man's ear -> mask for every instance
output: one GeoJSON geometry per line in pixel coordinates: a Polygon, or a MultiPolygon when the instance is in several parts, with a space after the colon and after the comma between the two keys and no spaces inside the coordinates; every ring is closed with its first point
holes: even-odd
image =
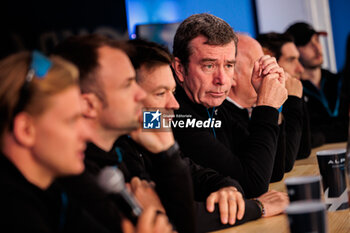
{"type": "Polygon", "coordinates": [[[21,145],[27,147],[31,147],[35,142],[35,136],[36,132],[34,124],[33,119],[28,113],[22,112],[17,115],[14,119],[13,124],[13,134],[16,141],[21,145]]]}
{"type": "Polygon", "coordinates": [[[184,82],[185,70],[184,66],[182,64],[180,59],[176,57],[175,58],[173,62],[172,61],[172,66],[178,79],[178,82],[179,80],[182,84],[184,82]]]}
{"type": "Polygon", "coordinates": [[[93,93],[86,93],[82,94],[82,108],[83,116],[87,118],[96,118],[98,114],[100,108],[102,108],[102,103],[100,99],[93,93]]]}

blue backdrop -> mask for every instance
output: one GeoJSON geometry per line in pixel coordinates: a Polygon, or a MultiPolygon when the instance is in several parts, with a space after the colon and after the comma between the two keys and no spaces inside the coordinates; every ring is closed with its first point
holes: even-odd
{"type": "MultiPolygon", "coordinates": [[[[256,27],[253,0],[220,0],[219,3],[212,0],[131,0],[126,0],[126,5],[129,34],[131,38],[135,32],[135,24],[162,23],[169,23],[181,21],[192,14],[206,12],[211,13],[225,20],[237,31],[248,32],[251,36],[255,37],[256,33],[256,27]]],[[[338,70],[341,70],[345,61],[345,56],[346,40],[347,36],[350,32],[350,0],[332,0],[329,1],[333,32],[337,66],[338,70]]]]}
{"type": "Polygon", "coordinates": [[[329,3],[332,23],[333,35],[337,66],[338,71],[342,70],[345,64],[346,42],[347,37],[350,33],[350,0],[330,0],[329,3]]]}
{"type": "Polygon", "coordinates": [[[192,14],[205,12],[213,14],[225,20],[237,31],[242,31],[250,33],[250,35],[254,36],[256,35],[252,1],[248,0],[239,1],[235,0],[220,0],[220,4],[216,4],[214,0],[149,0],[145,1],[141,0],[126,0],[126,5],[128,22],[128,26],[130,37],[135,33],[135,24],[162,23],[180,22],[192,14]]]}

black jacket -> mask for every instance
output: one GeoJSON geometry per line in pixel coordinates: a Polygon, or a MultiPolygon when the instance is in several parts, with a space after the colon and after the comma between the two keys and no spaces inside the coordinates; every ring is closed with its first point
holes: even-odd
{"type": "Polygon", "coordinates": [[[25,232],[50,233],[61,232],[89,232],[93,233],[100,232],[110,232],[100,224],[83,209],[76,202],[58,183],[54,183],[46,190],[41,189],[29,182],[5,156],[0,153],[0,185],[3,187],[0,195],[1,208],[0,209],[1,213],[0,226],[3,232],[16,232],[20,233],[25,232]]]}
{"type": "Polygon", "coordinates": [[[341,142],[346,141],[348,134],[349,112],[349,102],[345,95],[341,93],[343,80],[340,75],[334,74],[321,68],[321,89],[316,88],[309,80],[303,80],[303,93],[310,117],[310,125],[313,139],[315,134],[318,140],[313,140],[313,147],[318,146],[323,143],[341,142]]]}
{"type": "MultiPolygon", "coordinates": [[[[119,138],[116,144],[123,154],[123,162],[128,169],[129,174],[140,177],[144,179],[155,181],[156,185],[156,189],[164,205],[169,216],[173,221],[178,223],[177,226],[184,224],[191,224],[183,220],[191,217],[189,214],[191,210],[191,206],[195,206],[195,211],[194,216],[196,220],[196,232],[206,232],[231,227],[231,225],[224,225],[220,223],[220,215],[218,211],[217,205],[214,213],[207,213],[205,202],[207,197],[213,192],[225,187],[232,186],[236,187],[240,192],[244,193],[238,182],[230,178],[221,175],[215,171],[209,168],[204,168],[194,163],[191,159],[183,157],[181,151],[179,151],[171,157],[164,155],[164,153],[156,154],[151,153],[127,136],[119,138]],[[193,185],[193,189],[195,200],[189,200],[187,192],[192,193],[192,190],[188,190],[189,186],[183,186],[187,183],[186,179],[191,179],[193,185]],[[184,171],[188,171],[186,177],[184,171]]],[[[258,218],[262,215],[255,201],[249,200],[245,200],[246,208],[244,218],[236,222],[235,226],[258,218]]],[[[188,232],[189,228],[181,227],[188,232]]]]}
{"type": "MultiPolygon", "coordinates": [[[[313,140],[310,125],[310,119],[308,111],[307,106],[303,98],[302,99],[302,107],[303,119],[302,132],[300,144],[299,151],[297,155],[297,159],[303,159],[309,157],[310,153],[311,153],[311,149],[313,145],[312,140],[313,140]]],[[[317,136],[315,135],[314,135],[315,137],[317,136]]]]}
{"type": "MultiPolygon", "coordinates": [[[[190,179],[188,169],[182,165],[181,159],[177,156],[173,156],[167,159],[166,158],[166,153],[160,153],[156,160],[154,160],[155,166],[159,168],[152,170],[152,174],[160,179],[153,179],[156,183],[156,190],[167,212],[169,219],[180,233],[185,232],[194,232],[194,210],[192,204],[193,197],[191,180],[190,179]]],[[[150,175],[145,172],[134,172],[139,170],[140,167],[130,167],[125,163],[125,159],[129,157],[125,155],[125,151],[115,144],[111,150],[107,152],[101,149],[92,143],[89,143],[86,152],[86,170],[95,176],[106,166],[116,166],[123,172],[126,182],[130,181],[132,177],[136,176],[150,181],[150,175]]]]}
{"type": "Polygon", "coordinates": [[[256,197],[266,192],[271,178],[276,151],[279,128],[277,123],[278,119],[278,111],[272,107],[262,106],[254,108],[252,115],[250,127],[252,129],[248,140],[246,141],[247,145],[240,155],[235,153],[233,140],[239,135],[241,127],[238,123],[231,120],[230,112],[224,104],[215,109],[208,109],[201,105],[192,102],[187,96],[182,88],[178,86],[176,90],[176,98],[180,105],[180,109],[174,112],[175,114],[190,115],[198,120],[208,120],[208,115],[213,115],[216,121],[220,120],[222,124],[220,129],[204,128],[194,128],[188,129],[174,128],[174,134],[184,154],[192,159],[197,163],[203,166],[212,168],[223,174],[237,180],[241,185],[247,197],[256,197]]]}
{"type": "MultiPolygon", "coordinates": [[[[292,170],[294,163],[297,157],[308,157],[311,151],[311,145],[309,135],[307,128],[307,122],[303,123],[304,116],[302,99],[290,95],[285,103],[284,103],[282,112],[283,114],[283,118],[279,133],[278,142],[272,176],[270,182],[275,182],[283,179],[284,173],[292,170]],[[306,126],[306,129],[302,128],[306,126]],[[306,135],[303,136],[304,132],[306,135]],[[303,138],[304,141],[300,140],[303,138]]],[[[245,146],[244,147],[245,141],[249,136],[250,132],[249,130],[254,130],[249,127],[250,121],[247,109],[242,109],[229,101],[225,101],[224,104],[231,110],[230,114],[232,118],[232,121],[238,122],[243,128],[241,133],[236,133],[237,136],[233,142],[235,151],[238,154],[244,154],[245,146]]]]}

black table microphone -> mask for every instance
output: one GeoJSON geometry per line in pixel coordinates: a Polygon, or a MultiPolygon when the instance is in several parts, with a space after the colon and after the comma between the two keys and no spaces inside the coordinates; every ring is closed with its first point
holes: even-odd
{"type": "Polygon", "coordinates": [[[100,187],[104,190],[115,200],[123,215],[131,221],[135,226],[137,223],[138,217],[142,214],[142,209],[139,204],[134,197],[132,193],[129,192],[126,188],[123,174],[118,168],[114,167],[107,167],[102,169],[98,176],[98,183],[100,187]]]}

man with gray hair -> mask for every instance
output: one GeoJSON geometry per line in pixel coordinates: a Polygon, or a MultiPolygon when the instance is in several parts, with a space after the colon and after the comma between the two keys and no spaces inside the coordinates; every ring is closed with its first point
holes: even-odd
{"type": "MultiPolygon", "coordinates": [[[[257,93],[257,105],[252,114],[252,126],[253,130],[248,139],[248,145],[241,155],[236,154],[232,145],[232,141],[236,137],[235,133],[239,125],[231,119],[226,108],[223,104],[230,90],[231,86],[237,84],[234,75],[234,68],[236,61],[236,55],[237,37],[230,26],[223,20],[215,16],[204,13],[191,16],[182,22],[177,31],[174,40],[173,52],[175,59],[172,65],[177,77],[178,85],[176,92],[176,96],[181,108],[174,113],[180,116],[191,116],[190,122],[195,122],[194,127],[187,125],[191,128],[173,127],[176,140],[178,141],[184,153],[203,166],[212,168],[239,181],[247,197],[255,197],[267,192],[272,172],[279,130],[278,125],[278,110],[287,98],[287,92],[285,88],[285,79],[283,69],[278,66],[276,60],[268,56],[264,56],[254,63],[254,68],[252,76],[252,83],[257,93]]],[[[174,121],[181,121],[177,117],[174,121]]]]}

